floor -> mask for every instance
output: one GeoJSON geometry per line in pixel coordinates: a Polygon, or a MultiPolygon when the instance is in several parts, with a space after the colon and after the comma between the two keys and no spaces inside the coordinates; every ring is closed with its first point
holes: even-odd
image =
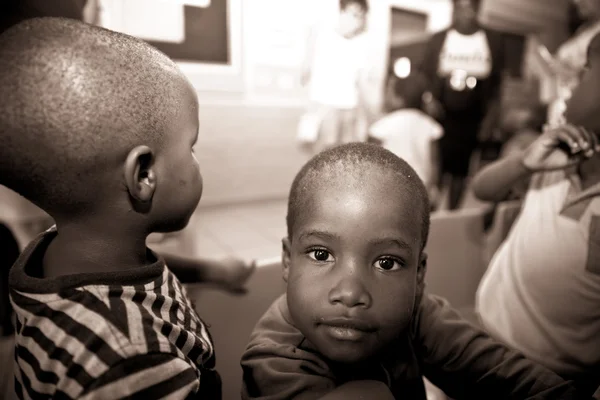
{"type": "Polygon", "coordinates": [[[187,228],[180,232],[166,235],[154,235],[149,238],[150,246],[159,251],[174,253],[192,257],[213,258],[234,257],[246,260],[267,260],[280,255],[281,249],[281,240],[285,235],[286,227],[285,220],[287,204],[287,200],[272,200],[238,205],[203,208],[199,208],[192,218],[187,228]]]}

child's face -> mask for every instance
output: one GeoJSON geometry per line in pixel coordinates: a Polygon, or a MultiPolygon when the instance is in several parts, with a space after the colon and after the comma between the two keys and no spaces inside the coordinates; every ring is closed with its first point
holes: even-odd
{"type": "Polygon", "coordinates": [[[580,17],[586,20],[592,20],[597,19],[600,15],[600,0],[572,0],[572,2],[575,6],[580,17]]]}
{"type": "Polygon", "coordinates": [[[398,179],[380,171],[372,171],[367,177],[359,182],[336,184],[325,180],[315,191],[310,201],[310,212],[298,213],[292,238],[284,240],[283,260],[289,309],[295,325],[324,356],[335,362],[348,363],[359,362],[377,354],[406,331],[412,316],[417,290],[421,290],[425,267],[425,257],[421,250],[422,233],[421,220],[422,205],[402,187],[398,187],[398,179]]]}
{"type": "Polygon", "coordinates": [[[600,133],[600,116],[598,113],[598,106],[600,102],[600,49],[590,49],[587,68],[585,70],[578,85],[573,91],[571,96],[567,103],[567,108],[565,115],[568,122],[574,125],[582,126],[590,130],[600,133]]]}
{"type": "Polygon", "coordinates": [[[195,210],[201,197],[203,185],[199,164],[194,153],[193,147],[197,141],[199,125],[198,103],[195,91],[188,83],[182,91],[180,111],[169,128],[164,147],[157,155],[156,160],[157,187],[152,203],[152,207],[155,212],[155,219],[160,231],[173,231],[183,229],[187,224],[191,216],[195,210]]]}
{"type": "Polygon", "coordinates": [[[340,10],[340,29],[343,35],[349,37],[353,36],[363,31],[365,27],[366,23],[366,11],[359,4],[353,3],[349,3],[344,9],[340,10]]]}

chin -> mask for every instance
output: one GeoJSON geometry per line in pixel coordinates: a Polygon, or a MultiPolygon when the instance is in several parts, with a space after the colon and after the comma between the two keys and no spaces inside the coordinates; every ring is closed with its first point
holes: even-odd
{"type": "Polygon", "coordinates": [[[331,361],[341,364],[353,364],[362,362],[373,357],[374,353],[371,349],[364,345],[355,344],[346,346],[342,342],[338,345],[329,343],[318,345],[318,351],[331,361]]]}
{"type": "Polygon", "coordinates": [[[179,219],[171,219],[167,222],[159,225],[154,229],[155,232],[166,233],[175,232],[183,230],[188,224],[190,220],[193,213],[192,213],[187,216],[179,219]]]}

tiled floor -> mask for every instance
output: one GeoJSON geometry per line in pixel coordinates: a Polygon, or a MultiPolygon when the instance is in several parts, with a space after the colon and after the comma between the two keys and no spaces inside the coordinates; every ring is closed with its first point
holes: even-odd
{"type": "Polygon", "coordinates": [[[281,253],[281,240],[285,235],[286,226],[285,220],[287,201],[283,199],[237,205],[205,208],[199,208],[192,218],[187,228],[180,232],[168,235],[161,239],[157,237],[158,243],[151,245],[155,249],[187,256],[209,258],[235,257],[247,260],[261,260],[276,257],[281,253]]]}

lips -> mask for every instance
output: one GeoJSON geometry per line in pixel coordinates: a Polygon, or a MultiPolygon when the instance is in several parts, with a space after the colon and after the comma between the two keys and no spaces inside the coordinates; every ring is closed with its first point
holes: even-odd
{"type": "Polygon", "coordinates": [[[330,327],[357,331],[365,333],[369,333],[375,331],[375,327],[368,322],[360,319],[341,317],[337,318],[323,318],[318,322],[322,325],[330,327]]]}
{"type": "Polygon", "coordinates": [[[358,319],[341,317],[343,318],[339,318],[321,319],[318,324],[323,328],[326,335],[338,342],[355,343],[363,342],[375,330],[374,326],[366,321],[358,319]]]}

